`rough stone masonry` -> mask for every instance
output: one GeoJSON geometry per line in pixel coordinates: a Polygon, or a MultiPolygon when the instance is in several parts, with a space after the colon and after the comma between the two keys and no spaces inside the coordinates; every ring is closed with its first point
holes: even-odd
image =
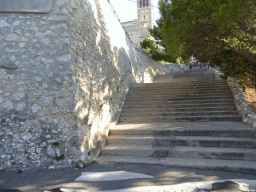
{"type": "Polygon", "coordinates": [[[0,169],[7,169],[28,168],[54,165],[68,166],[76,163],[81,166],[92,161],[98,154],[106,138],[110,126],[118,120],[130,83],[148,82],[156,75],[167,73],[171,70],[152,60],[140,51],[136,49],[126,34],[107,0],[4,0],[0,0],[0,138],[0,169]]]}

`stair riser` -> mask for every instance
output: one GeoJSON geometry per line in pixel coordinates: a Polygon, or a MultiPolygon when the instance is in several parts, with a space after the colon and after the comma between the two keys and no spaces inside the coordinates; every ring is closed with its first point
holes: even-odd
{"type": "Polygon", "coordinates": [[[176,87],[183,86],[220,86],[218,85],[223,86],[227,86],[227,82],[226,81],[222,82],[218,82],[214,81],[214,84],[212,81],[208,82],[195,82],[189,81],[191,82],[184,82],[180,83],[178,82],[174,82],[166,83],[168,82],[158,83],[139,83],[133,84],[132,83],[131,88],[143,87],[141,88],[148,87],[153,87],[164,86],[162,87],[167,86],[172,87],[172,86],[176,87]]]}
{"type": "Polygon", "coordinates": [[[195,97],[197,96],[189,97],[184,97],[176,96],[178,97],[166,96],[162,96],[157,97],[146,97],[148,98],[142,97],[128,97],[126,98],[126,102],[134,102],[151,101],[178,101],[176,102],[187,100],[195,100],[199,101],[204,100],[210,100],[227,99],[234,99],[230,96],[226,96],[212,97],[207,96],[205,97],[195,97]]]}
{"type": "Polygon", "coordinates": [[[222,85],[218,86],[217,85],[213,86],[209,85],[209,86],[181,86],[183,85],[179,86],[164,86],[158,85],[160,86],[150,87],[130,87],[129,91],[145,91],[149,90],[147,91],[156,90],[168,90],[185,89],[201,89],[199,90],[208,89],[226,89],[230,88],[226,85],[222,85]]]}
{"type": "Polygon", "coordinates": [[[146,112],[150,113],[159,112],[192,112],[209,111],[231,111],[235,112],[236,111],[236,107],[231,107],[219,108],[215,108],[211,107],[213,108],[197,108],[193,109],[181,108],[158,108],[153,108],[143,109],[137,108],[139,109],[123,109],[122,113],[141,113],[146,112]]]}
{"type": "Polygon", "coordinates": [[[155,147],[173,147],[177,146],[198,147],[210,147],[221,148],[225,147],[226,148],[241,148],[245,149],[246,148],[256,148],[256,140],[255,142],[247,141],[240,141],[220,140],[193,140],[195,141],[190,140],[170,139],[155,139],[151,138],[143,139],[132,139],[120,138],[122,139],[116,138],[110,138],[107,140],[107,144],[116,146],[121,145],[125,146],[132,145],[151,145],[155,147]]]}
{"type": "Polygon", "coordinates": [[[164,83],[141,83],[133,84],[132,83],[131,88],[143,87],[141,88],[148,87],[156,87],[163,86],[163,87],[167,86],[171,87],[176,86],[176,87],[185,86],[212,86],[210,87],[217,86],[227,86],[227,83],[225,82],[214,82],[216,83],[208,82],[202,82],[204,83],[200,82],[199,83],[197,82],[193,82],[185,83],[187,82],[180,83],[176,82],[170,83],[166,83],[166,82],[164,83]]]}
{"type": "Polygon", "coordinates": [[[148,150],[142,149],[131,149],[133,150],[129,149],[125,150],[126,149],[118,150],[120,149],[110,150],[105,149],[101,150],[100,154],[103,155],[107,155],[124,156],[128,156],[145,157],[150,157],[154,152],[153,150],[149,149],[148,150]]]}
{"type": "Polygon", "coordinates": [[[222,137],[239,137],[252,138],[256,138],[256,129],[255,131],[243,130],[244,131],[238,130],[230,130],[226,131],[216,130],[204,130],[196,131],[198,130],[188,131],[190,130],[182,131],[162,130],[154,130],[144,129],[136,130],[132,129],[124,130],[111,130],[110,128],[110,135],[144,135],[153,136],[151,135],[158,136],[203,136],[222,137]]]}
{"type": "Polygon", "coordinates": [[[124,123],[139,122],[176,122],[180,121],[185,122],[194,122],[198,121],[202,122],[207,121],[240,121],[243,119],[240,117],[235,117],[237,116],[231,117],[213,117],[207,116],[209,117],[165,117],[157,118],[151,117],[153,118],[143,117],[120,117],[120,122],[124,123]]]}
{"type": "Polygon", "coordinates": [[[223,103],[230,104],[234,104],[234,101],[231,99],[221,99],[217,100],[191,100],[175,101],[147,101],[129,102],[125,102],[125,106],[132,105],[162,105],[167,104],[165,105],[172,104],[206,104],[210,103],[208,104],[216,103],[214,104],[223,103]]]}
{"type": "Polygon", "coordinates": [[[183,88],[185,89],[167,89],[151,90],[144,90],[146,91],[140,90],[129,90],[129,94],[147,94],[151,93],[152,95],[152,93],[156,94],[163,93],[184,93],[182,92],[189,93],[194,93],[192,94],[206,92],[210,93],[210,92],[214,93],[214,92],[218,93],[221,92],[225,91],[223,92],[227,92],[230,90],[226,89],[212,89],[208,88],[202,89],[187,89],[183,88]]]}
{"type": "Polygon", "coordinates": [[[212,159],[231,160],[241,160],[256,161],[256,154],[254,153],[229,153],[213,152],[215,153],[208,152],[200,153],[193,151],[189,152],[189,151],[184,152],[170,151],[154,151],[154,153],[150,156],[153,157],[159,157],[157,158],[164,157],[183,158],[203,159],[212,159]]]}
{"type": "Polygon", "coordinates": [[[197,95],[214,96],[216,94],[225,94],[229,95],[233,94],[224,90],[206,91],[198,91],[182,90],[178,91],[170,90],[163,91],[165,90],[161,91],[159,91],[153,92],[154,91],[142,92],[128,92],[127,97],[131,97],[152,96],[164,96],[183,95],[188,95],[192,94],[197,95]]]}
{"type": "Polygon", "coordinates": [[[209,104],[210,103],[205,104],[199,103],[201,104],[186,104],[188,105],[180,104],[163,104],[153,105],[155,104],[147,105],[124,105],[124,109],[133,109],[140,108],[141,110],[142,106],[144,108],[153,108],[157,109],[174,108],[187,108],[189,110],[196,110],[197,108],[210,107],[234,107],[234,104],[232,103],[229,104],[227,103],[209,104]]]}
{"type": "Polygon", "coordinates": [[[216,141],[212,140],[203,140],[197,141],[199,140],[191,141],[182,140],[174,139],[155,139],[152,144],[154,146],[163,146],[167,147],[180,146],[199,147],[207,147],[224,148],[222,147],[229,148],[256,148],[256,142],[246,141],[236,141],[220,140],[216,141]]]}
{"type": "Polygon", "coordinates": [[[199,153],[194,151],[188,152],[178,152],[174,150],[156,150],[152,149],[142,150],[138,149],[128,150],[117,150],[119,149],[113,150],[104,150],[104,148],[101,152],[102,155],[106,155],[125,156],[146,157],[166,158],[167,157],[180,158],[207,159],[211,159],[232,160],[241,160],[256,161],[256,157],[255,153],[231,153],[215,152],[213,153],[209,152],[199,153]]]}
{"type": "Polygon", "coordinates": [[[129,96],[129,94],[126,98],[126,100],[130,100],[135,99],[133,100],[144,99],[146,100],[151,99],[149,100],[156,99],[178,99],[182,100],[190,98],[198,99],[198,98],[202,99],[211,98],[209,99],[220,98],[233,98],[233,96],[230,92],[230,94],[224,94],[226,93],[220,94],[213,94],[213,93],[210,95],[211,94],[207,95],[187,94],[179,94],[169,95],[171,94],[163,95],[153,95],[147,96],[149,95],[141,96],[129,96]]]}
{"type": "MultiPolygon", "coordinates": [[[[195,130],[191,131],[188,130],[184,131],[179,131],[161,130],[156,130],[149,133],[155,136],[196,136],[200,136],[223,137],[232,137],[251,138],[255,138],[255,142],[256,140],[256,129],[255,131],[239,130],[231,130],[227,131],[217,130],[212,130],[208,129],[210,130],[203,130],[199,131],[195,130]]],[[[133,135],[138,135],[139,133],[133,133],[133,131],[130,131],[130,134],[133,135]]],[[[114,135],[114,134],[118,133],[110,130],[110,134],[114,135]]],[[[143,131],[141,130],[140,130],[140,134],[144,135],[143,131]]],[[[119,134],[123,132],[119,132],[118,131],[119,134]]],[[[128,132],[124,133],[127,134],[128,134],[128,132]]],[[[145,133],[147,132],[145,129],[145,133]]]]}
{"type": "Polygon", "coordinates": [[[227,90],[230,88],[227,86],[176,86],[178,87],[171,86],[167,87],[169,86],[160,86],[156,87],[130,87],[129,91],[137,91],[135,92],[140,91],[149,91],[166,90],[181,90],[185,89],[194,90],[219,90],[219,89],[223,90],[227,90]]]}
{"type": "Polygon", "coordinates": [[[232,112],[228,111],[224,112],[220,111],[222,112],[214,111],[216,112],[207,111],[209,112],[205,111],[207,112],[190,112],[180,112],[174,113],[176,112],[170,113],[152,113],[127,113],[123,112],[121,115],[121,117],[139,117],[137,116],[144,117],[157,117],[161,116],[165,117],[174,116],[202,116],[219,115],[238,115],[238,113],[236,111],[232,112]]]}

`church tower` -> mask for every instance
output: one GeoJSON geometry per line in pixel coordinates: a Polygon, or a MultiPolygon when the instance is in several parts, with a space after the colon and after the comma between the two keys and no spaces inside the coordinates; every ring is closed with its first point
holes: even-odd
{"type": "Polygon", "coordinates": [[[131,40],[135,45],[135,46],[139,48],[140,46],[140,42],[145,38],[143,37],[147,37],[151,38],[151,36],[148,29],[154,27],[154,11],[152,3],[152,0],[137,0],[137,19],[134,19],[134,20],[121,23],[123,27],[129,36],[131,40]]]}
{"type": "Polygon", "coordinates": [[[153,6],[151,0],[137,0],[137,12],[138,24],[144,24],[144,28],[153,28],[154,24],[154,15],[153,6]]]}

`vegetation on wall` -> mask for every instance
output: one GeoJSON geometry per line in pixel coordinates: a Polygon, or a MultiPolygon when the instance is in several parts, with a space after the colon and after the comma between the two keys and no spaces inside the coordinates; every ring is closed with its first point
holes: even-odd
{"type": "Polygon", "coordinates": [[[252,86],[256,89],[256,11],[256,0],[170,0],[159,0],[159,6],[161,17],[158,21],[156,26],[150,32],[162,46],[166,48],[166,52],[174,57],[181,57],[185,60],[193,55],[200,60],[207,60],[223,69],[225,76],[234,76],[239,82],[252,86]]]}
{"type": "Polygon", "coordinates": [[[154,38],[152,38],[144,37],[143,41],[140,42],[140,46],[144,49],[142,50],[147,53],[153,60],[158,61],[164,61],[171,62],[169,63],[175,62],[174,58],[170,55],[162,52],[162,49],[154,38]]]}

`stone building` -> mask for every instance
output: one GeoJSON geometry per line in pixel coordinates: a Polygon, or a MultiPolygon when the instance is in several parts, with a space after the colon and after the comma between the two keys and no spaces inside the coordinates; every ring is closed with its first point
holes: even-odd
{"type": "Polygon", "coordinates": [[[130,21],[121,23],[124,29],[125,29],[133,43],[138,47],[140,47],[140,41],[145,37],[150,37],[150,34],[148,30],[149,28],[153,28],[154,24],[154,18],[153,5],[151,1],[152,0],[137,0],[137,19],[130,21]]]}

